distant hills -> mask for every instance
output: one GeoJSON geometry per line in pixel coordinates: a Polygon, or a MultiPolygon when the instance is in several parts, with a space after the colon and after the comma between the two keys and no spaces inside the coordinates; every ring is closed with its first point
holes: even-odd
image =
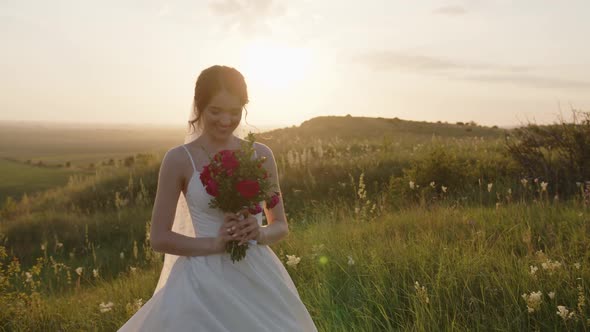
{"type": "Polygon", "coordinates": [[[421,136],[464,137],[475,136],[482,137],[500,137],[505,130],[500,128],[481,126],[474,123],[457,123],[453,124],[438,122],[434,122],[403,120],[398,118],[382,118],[343,116],[319,116],[306,121],[299,126],[277,129],[265,132],[263,136],[269,136],[275,138],[286,138],[296,136],[303,138],[309,138],[328,139],[335,136],[342,138],[360,139],[364,138],[371,139],[382,137],[421,136]]]}

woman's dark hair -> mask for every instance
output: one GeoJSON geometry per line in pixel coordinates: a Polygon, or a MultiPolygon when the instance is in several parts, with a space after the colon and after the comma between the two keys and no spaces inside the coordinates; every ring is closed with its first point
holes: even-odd
{"type": "Polygon", "coordinates": [[[215,65],[203,70],[198,77],[196,82],[193,103],[193,111],[195,115],[194,119],[189,121],[189,126],[196,131],[196,126],[200,125],[202,113],[215,95],[221,91],[225,90],[229,93],[238,97],[242,105],[246,105],[248,101],[247,85],[243,76],[239,71],[232,67],[215,65]]]}

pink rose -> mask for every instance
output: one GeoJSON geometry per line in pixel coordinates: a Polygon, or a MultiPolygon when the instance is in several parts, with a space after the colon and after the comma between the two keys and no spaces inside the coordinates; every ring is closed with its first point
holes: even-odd
{"type": "Polygon", "coordinates": [[[260,186],[258,182],[253,180],[242,180],[236,184],[236,189],[245,199],[249,199],[256,196],[259,192],[260,188],[260,186]]]}
{"type": "Polygon", "coordinates": [[[256,204],[255,206],[250,208],[249,210],[250,214],[256,215],[262,212],[262,206],[261,208],[260,204],[256,204]]]}
{"type": "Polygon", "coordinates": [[[279,196],[280,194],[278,192],[276,193],[270,197],[270,199],[266,201],[267,207],[269,209],[271,209],[275,207],[279,202],[279,196]]]}

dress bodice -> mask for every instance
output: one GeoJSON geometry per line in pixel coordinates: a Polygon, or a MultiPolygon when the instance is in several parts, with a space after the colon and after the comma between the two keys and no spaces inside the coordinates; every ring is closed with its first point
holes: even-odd
{"type": "MultiPolygon", "coordinates": [[[[199,178],[200,172],[197,171],[191,156],[187,149],[193,165],[193,174],[187,185],[185,197],[187,205],[191,218],[192,223],[195,230],[196,237],[214,237],[218,236],[218,231],[224,220],[224,213],[218,209],[209,207],[209,203],[214,197],[207,193],[199,178]]],[[[262,226],[262,212],[254,215],[257,218],[258,224],[262,226]]],[[[261,201],[260,204],[263,206],[261,201]]]]}

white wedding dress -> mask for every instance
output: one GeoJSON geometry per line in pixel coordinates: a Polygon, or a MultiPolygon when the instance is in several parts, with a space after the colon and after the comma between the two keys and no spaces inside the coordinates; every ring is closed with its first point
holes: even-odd
{"type": "MultiPolygon", "coordinates": [[[[290,276],[282,263],[269,246],[258,244],[249,244],[245,259],[233,263],[228,253],[200,256],[180,256],[174,263],[165,284],[119,329],[120,332],[135,331],[177,331],[224,332],[242,331],[246,332],[309,331],[317,331],[311,316],[300,298],[297,290],[290,276]]],[[[208,204],[212,197],[205,190],[200,180],[192,158],[194,172],[187,186],[186,201],[197,237],[216,237],[223,220],[223,213],[219,210],[210,208],[208,204]]],[[[262,226],[262,212],[256,216],[262,226]]]]}

